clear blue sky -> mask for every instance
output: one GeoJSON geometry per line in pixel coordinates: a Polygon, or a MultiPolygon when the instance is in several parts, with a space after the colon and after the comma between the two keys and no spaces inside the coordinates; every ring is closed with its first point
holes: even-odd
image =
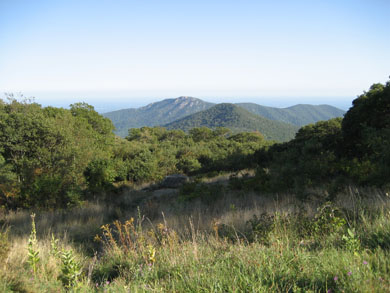
{"type": "Polygon", "coordinates": [[[113,0],[47,0],[0,0],[0,92],[22,92],[27,95],[35,96],[38,102],[55,104],[73,102],[84,99],[89,102],[133,104],[139,105],[162,98],[190,95],[214,101],[224,100],[237,102],[248,100],[261,103],[261,97],[266,97],[268,101],[289,100],[291,104],[301,102],[321,103],[344,98],[351,100],[375,82],[385,82],[390,74],[390,0],[360,0],[294,1],[286,0],[228,1],[198,0],[194,1],[150,0],[129,1],[113,0]]]}

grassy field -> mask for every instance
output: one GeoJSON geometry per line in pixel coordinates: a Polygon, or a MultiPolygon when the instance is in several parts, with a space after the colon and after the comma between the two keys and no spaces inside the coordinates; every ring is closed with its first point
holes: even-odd
{"type": "MultiPolygon", "coordinates": [[[[310,190],[304,202],[291,194],[255,194],[230,191],[221,187],[221,193],[214,200],[179,196],[165,196],[148,200],[140,200],[149,194],[138,191],[127,191],[111,200],[96,202],[86,202],[83,206],[64,211],[20,211],[1,214],[0,253],[0,292],[7,292],[172,292],[390,292],[390,196],[385,190],[347,188],[338,194],[332,203],[325,201],[326,192],[319,190],[310,190]]],[[[206,189],[201,191],[213,195],[220,186],[216,185],[210,192],[206,189]]]]}

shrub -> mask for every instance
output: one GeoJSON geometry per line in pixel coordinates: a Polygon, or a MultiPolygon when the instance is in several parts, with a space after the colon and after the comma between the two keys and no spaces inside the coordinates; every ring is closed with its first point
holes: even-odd
{"type": "Polygon", "coordinates": [[[269,243],[269,234],[272,230],[274,226],[274,217],[265,213],[264,213],[259,216],[259,217],[255,215],[245,224],[249,227],[249,229],[247,237],[249,241],[258,241],[261,243],[268,245],[269,243]]]}

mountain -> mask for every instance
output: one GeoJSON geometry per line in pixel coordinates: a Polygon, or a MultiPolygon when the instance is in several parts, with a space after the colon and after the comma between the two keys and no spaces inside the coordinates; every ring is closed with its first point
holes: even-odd
{"type": "Polygon", "coordinates": [[[280,121],[300,126],[306,125],[312,123],[322,120],[328,120],[332,118],[341,117],[345,114],[345,111],[332,106],[326,105],[318,105],[300,104],[286,108],[278,108],[262,106],[254,103],[237,103],[237,105],[247,110],[252,113],[262,116],[271,120],[280,121]]]}
{"type": "MultiPolygon", "coordinates": [[[[115,134],[123,137],[127,136],[129,128],[136,128],[146,126],[158,126],[167,124],[195,113],[209,109],[216,105],[196,98],[183,96],[175,99],[166,99],[162,101],[156,102],[140,108],[131,108],[105,113],[103,115],[111,120],[116,128],[115,134]]],[[[274,121],[279,121],[299,126],[305,125],[310,123],[314,123],[320,120],[326,120],[336,117],[342,117],[345,111],[339,109],[328,105],[305,105],[301,104],[286,108],[278,108],[262,106],[254,103],[239,103],[234,104],[252,113],[274,121]]]]}
{"type": "Polygon", "coordinates": [[[185,131],[195,127],[207,127],[211,128],[222,127],[230,128],[233,132],[252,131],[258,131],[263,134],[265,138],[271,140],[286,141],[293,138],[299,127],[294,125],[268,119],[254,114],[234,104],[222,103],[223,104],[218,104],[206,110],[199,112],[190,115],[170,123],[162,125],[168,129],[181,129],[185,131]]]}
{"type": "Polygon", "coordinates": [[[214,105],[213,103],[209,103],[196,98],[183,96],[175,99],[166,99],[162,101],[156,102],[140,108],[134,108],[126,109],[105,113],[103,115],[111,120],[116,128],[115,134],[123,137],[127,136],[129,128],[137,128],[145,126],[154,126],[163,125],[194,113],[208,109],[214,105]]]}

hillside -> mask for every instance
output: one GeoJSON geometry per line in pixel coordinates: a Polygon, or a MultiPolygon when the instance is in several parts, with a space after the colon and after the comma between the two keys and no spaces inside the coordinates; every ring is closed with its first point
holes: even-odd
{"type": "Polygon", "coordinates": [[[345,111],[329,105],[318,105],[300,104],[296,105],[286,108],[279,108],[262,106],[254,103],[237,103],[237,105],[245,109],[254,114],[262,116],[271,120],[280,121],[287,123],[293,124],[299,126],[315,123],[322,120],[328,120],[332,118],[341,117],[345,114],[345,111]]]}
{"type": "Polygon", "coordinates": [[[214,104],[206,102],[196,98],[183,96],[175,99],[166,99],[162,101],[156,102],[140,108],[132,108],[114,111],[103,114],[103,115],[112,121],[116,129],[115,133],[120,136],[124,137],[127,136],[129,128],[137,128],[145,126],[153,126],[162,125],[176,120],[194,113],[205,110],[213,106],[214,104]]]}
{"type": "Polygon", "coordinates": [[[230,129],[234,132],[249,131],[258,131],[263,134],[265,138],[271,140],[286,141],[292,139],[299,128],[293,125],[268,119],[251,113],[244,109],[232,104],[222,103],[211,108],[188,116],[173,122],[163,125],[168,129],[181,129],[185,131],[195,127],[210,127],[208,128],[225,127],[230,129]]]}

